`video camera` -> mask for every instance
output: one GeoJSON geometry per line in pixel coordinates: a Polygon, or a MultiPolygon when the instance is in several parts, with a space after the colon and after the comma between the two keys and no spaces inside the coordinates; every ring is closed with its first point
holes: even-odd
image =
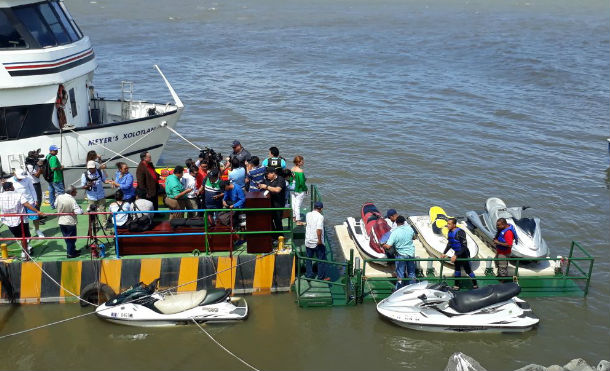
{"type": "Polygon", "coordinates": [[[207,147],[200,151],[199,157],[203,163],[205,163],[208,165],[208,169],[220,169],[220,163],[223,159],[221,153],[216,153],[213,149],[207,147]]]}
{"type": "Polygon", "coordinates": [[[41,149],[40,148],[38,149],[29,151],[27,156],[25,160],[26,165],[30,165],[34,166],[36,165],[40,165],[40,159],[44,158],[44,155],[40,153],[41,149]]]}

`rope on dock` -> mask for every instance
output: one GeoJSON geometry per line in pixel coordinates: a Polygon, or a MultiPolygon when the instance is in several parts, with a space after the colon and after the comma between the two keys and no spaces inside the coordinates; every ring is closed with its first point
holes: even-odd
{"type": "Polygon", "coordinates": [[[222,349],[230,355],[251,369],[255,371],[260,371],[260,370],[251,365],[241,358],[235,354],[233,353],[210,335],[195,319],[191,317],[192,321],[198,326],[201,331],[205,334],[215,343],[222,349]]]}

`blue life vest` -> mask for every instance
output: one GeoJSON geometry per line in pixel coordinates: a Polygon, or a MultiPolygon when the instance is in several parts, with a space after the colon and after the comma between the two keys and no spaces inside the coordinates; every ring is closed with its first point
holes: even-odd
{"type": "Polygon", "coordinates": [[[507,227],[498,233],[497,237],[498,241],[503,242],[501,243],[506,243],[506,241],[504,237],[505,233],[509,230],[511,230],[513,234],[514,242],[513,244],[518,243],[518,238],[517,233],[515,229],[512,225],[508,224],[508,227],[507,227]]]}
{"type": "Polygon", "coordinates": [[[448,239],[450,248],[453,249],[456,255],[460,255],[466,247],[467,246],[463,246],[457,238],[457,233],[461,230],[458,226],[451,231],[448,232],[448,239]]]}

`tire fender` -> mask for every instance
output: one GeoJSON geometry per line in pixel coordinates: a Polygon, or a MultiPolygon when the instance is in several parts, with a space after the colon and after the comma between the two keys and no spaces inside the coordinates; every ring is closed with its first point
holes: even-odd
{"type": "Polygon", "coordinates": [[[80,299],[80,305],[83,307],[89,306],[88,302],[96,304],[101,304],[111,299],[117,295],[110,286],[99,282],[95,282],[89,284],[85,286],[81,292],[80,299]]]}

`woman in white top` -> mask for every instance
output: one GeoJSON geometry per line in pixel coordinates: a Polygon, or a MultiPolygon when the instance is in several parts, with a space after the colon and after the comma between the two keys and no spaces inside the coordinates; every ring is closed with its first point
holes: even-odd
{"type": "Polygon", "coordinates": [[[128,227],[128,222],[131,218],[131,214],[121,213],[117,212],[126,211],[132,211],[132,206],[130,203],[123,200],[124,196],[123,191],[119,189],[115,194],[115,202],[111,203],[109,207],[109,211],[114,213],[118,213],[115,215],[115,221],[117,229],[123,229],[128,227]]]}

